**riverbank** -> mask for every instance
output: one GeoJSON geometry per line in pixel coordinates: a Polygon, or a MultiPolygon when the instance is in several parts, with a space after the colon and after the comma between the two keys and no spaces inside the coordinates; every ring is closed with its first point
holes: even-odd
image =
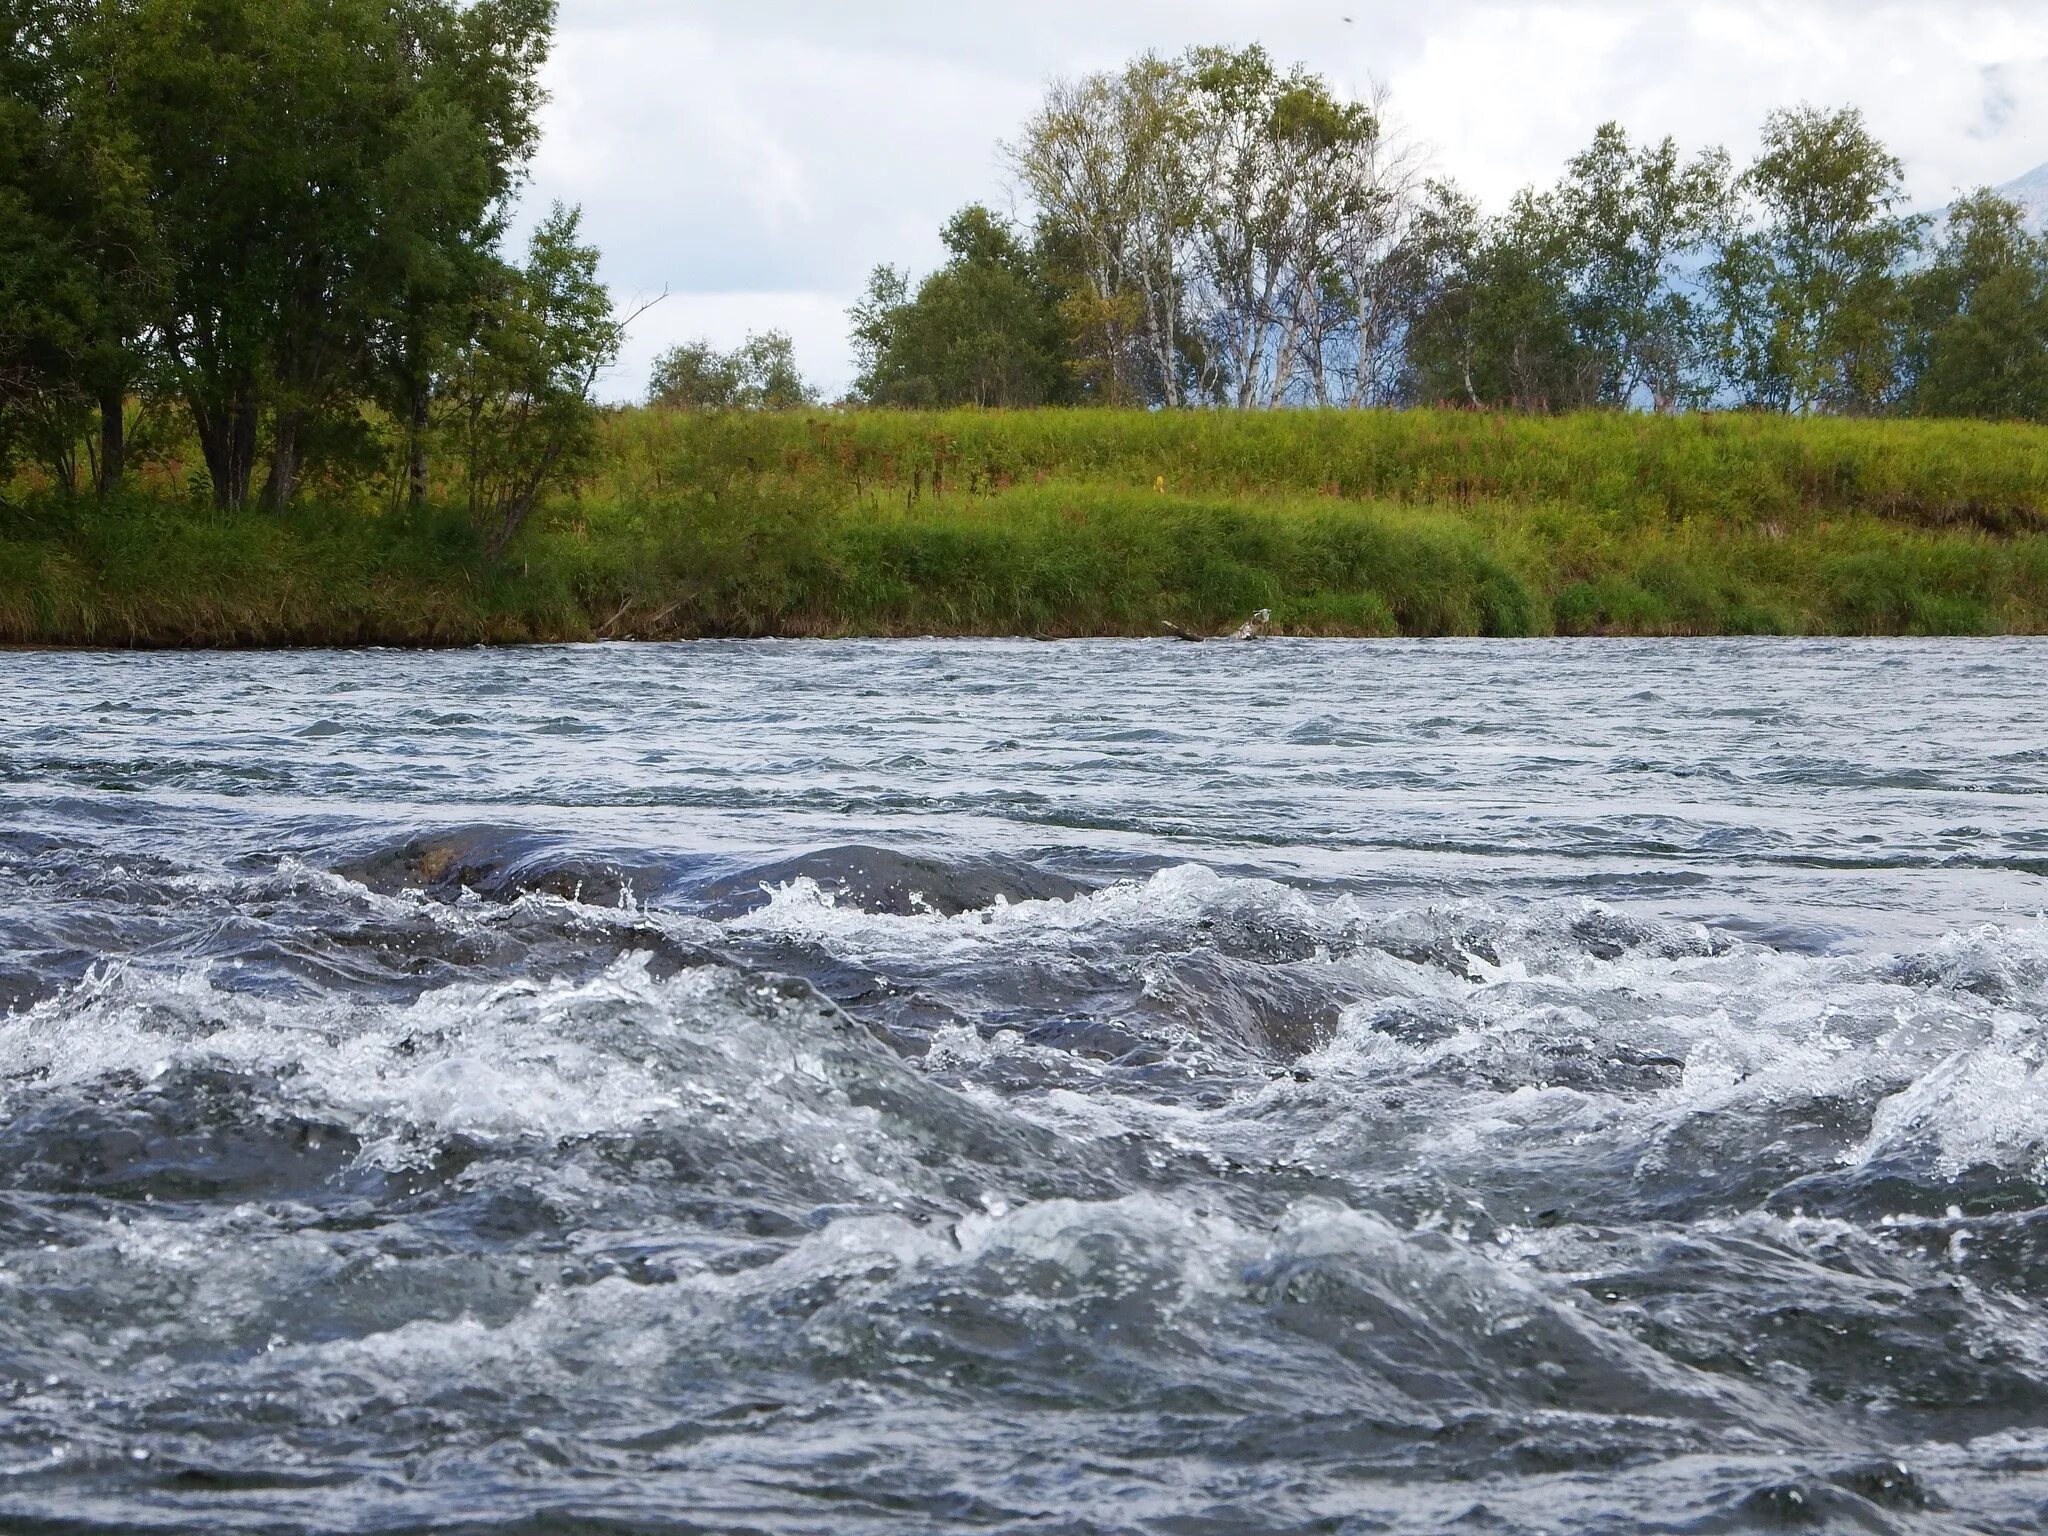
{"type": "Polygon", "coordinates": [[[113,506],[35,496],[0,524],[0,643],[171,646],[506,643],[636,637],[955,634],[1134,635],[1221,628],[1268,607],[1278,632],[1313,635],[2048,633],[2048,428],[1960,423],[1796,421],[1747,417],[1483,417],[1451,412],[1238,415],[1082,412],[697,416],[629,410],[609,420],[600,471],[545,511],[496,562],[460,512],[391,513],[370,505],[313,505],[283,517],[193,507],[172,464],[113,506]]]}

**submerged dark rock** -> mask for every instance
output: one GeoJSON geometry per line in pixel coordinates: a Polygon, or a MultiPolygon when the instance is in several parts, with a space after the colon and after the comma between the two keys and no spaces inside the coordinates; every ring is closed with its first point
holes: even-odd
{"type": "Polygon", "coordinates": [[[865,912],[898,915],[929,913],[946,916],[984,909],[1000,901],[1065,900],[1093,888],[1086,882],[1018,859],[974,855],[950,857],[905,853],[879,847],[849,845],[816,850],[761,864],[705,882],[693,892],[693,901],[712,916],[731,916],[764,905],[769,889],[800,879],[810,879],[838,899],[865,912]]]}

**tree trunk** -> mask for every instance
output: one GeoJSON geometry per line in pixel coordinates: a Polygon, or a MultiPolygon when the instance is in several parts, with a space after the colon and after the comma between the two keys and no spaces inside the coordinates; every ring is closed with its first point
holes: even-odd
{"type": "Polygon", "coordinates": [[[295,492],[300,463],[299,433],[304,419],[299,412],[282,412],[277,417],[270,466],[262,497],[262,504],[267,511],[282,511],[289,506],[295,492]]]}
{"type": "Polygon", "coordinates": [[[429,420],[429,389],[423,382],[413,387],[411,405],[408,465],[408,504],[416,510],[425,503],[427,491],[428,467],[426,437],[429,420]]]}
{"type": "Polygon", "coordinates": [[[125,436],[125,391],[117,385],[101,389],[99,402],[100,424],[100,443],[97,491],[103,497],[110,495],[118,489],[124,474],[125,436]]]}
{"type": "Polygon", "coordinates": [[[537,481],[508,496],[501,510],[499,525],[486,540],[486,554],[492,562],[499,561],[506,548],[523,526],[531,512],[537,498],[539,484],[537,481]]]}
{"type": "Polygon", "coordinates": [[[257,408],[246,396],[207,406],[194,403],[193,412],[202,452],[213,486],[215,507],[222,509],[241,509],[246,503],[254,465],[257,429],[257,408]]]}

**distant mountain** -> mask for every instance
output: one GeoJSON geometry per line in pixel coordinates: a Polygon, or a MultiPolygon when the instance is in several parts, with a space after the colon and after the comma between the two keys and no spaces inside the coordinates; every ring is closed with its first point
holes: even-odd
{"type": "Polygon", "coordinates": [[[2048,163],[2044,163],[2021,176],[2000,186],[1996,190],[2002,195],[2021,205],[2027,212],[2027,223],[2037,231],[2048,231],[2048,163]]]}
{"type": "MultiPolygon", "coordinates": [[[[2044,163],[2016,178],[1995,187],[1994,191],[2018,204],[2025,212],[2025,223],[2037,233],[2048,233],[2048,163],[2044,163]]],[[[1932,241],[1939,239],[1947,223],[1951,204],[1932,213],[1929,233],[1932,241]]]]}

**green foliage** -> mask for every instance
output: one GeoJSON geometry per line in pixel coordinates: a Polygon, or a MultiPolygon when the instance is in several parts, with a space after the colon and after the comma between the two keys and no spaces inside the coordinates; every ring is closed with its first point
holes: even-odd
{"type": "Polygon", "coordinates": [[[1059,293],[1047,277],[1038,253],[1026,246],[1007,222],[978,204],[956,213],[942,233],[950,260],[923,280],[912,297],[906,276],[889,267],[878,268],[851,316],[859,372],[853,389],[857,398],[868,404],[925,407],[969,404],[987,407],[1037,406],[1067,399],[1072,395],[1059,293]]]}
{"type": "Polygon", "coordinates": [[[1185,249],[1197,189],[1186,145],[1189,131],[1185,70],[1148,52],[1118,71],[1053,83],[1016,143],[1005,147],[1013,170],[1039,207],[1041,248],[1050,257],[1070,329],[1077,376],[1088,380],[1096,397],[1114,404],[1186,404],[1191,369],[1185,249]]]}
{"type": "Polygon", "coordinates": [[[722,409],[790,410],[818,404],[818,392],[804,381],[795,361],[793,342],[787,333],[773,330],[757,335],[750,332],[740,348],[722,353],[705,340],[673,346],[656,360],[649,388],[648,404],[675,409],[717,410],[722,409]]]}
{"type": "Polygon", "coordinates": [[[1196,48],[1182,60],[1184,144],[1190,190],[1186,259],[1199,396],[1242,408],[1286,399],[1296,367],[1305,362],[1312,375],[1327,371],[1327,352],[1304,353],[1300,344],[1325,334],[1321,311],[1333,301],[1343,307],[1341,251],[1354,225],[1380,212],[1367,153],[1380,134],[1376,115],[1362,104],[1338,101],[1323,80],[1300,66],[1283,75],[1262,48],[1196,48]]]}
{"type": "MultiPolygon", "coordinates": [[[[1963,412],[2039,416],[2031,381],[2042,363],[2030,256],[1980,233],[1975,256],[1952,253],[1931,282],[1907,278],[1927,221],[1901,215],[1902,168],[1855,111],[1802,107],[1769,115],[1759,156],[1738,178],[1719,148],[1684,157],[1671,139],[1637,145],[1610,122],[1549,189],[1527,188],[1492,218],[1447,184],[1423,181],[1372,103],[1345,102],[1303,68],[1282,74],[1262,49],[1195,48],[1173,60],[1142,54],[1119,71],[1055,82],[1007,155],[1038,207],[1040,265],[1057,288],[1077,398],[1113,404],[1356,405],[1422,401],[1533,411],[1701,408],[1721,403],[1791,413],[1963,412]]],[[[879,358],[887,319],[904,309],[903,278],[886,266],[855,316],[857,345],[879,358]]],[[[918,349],[933,356],[974,335],[970,321],[936,314],[918,349]]],[[[967,395],[872,387],[868,400],[931,404],[967,395]]]]}
{"type": "Polygon", "coordinates": [[[67,492],[77,484],[81,453],[98,456],[95,478],[105,490],[121,477],[122,399],[139,371],[131,343],[143,324],[143,303],[157,282],[160,256],[144,217],[133,136],[101,91],[91,88],[106,49],[107,11],[75,0],[5,0],[0,5],[0,469],[14,450],[27,451],[67,492]],[[85,437],[94,411],[107,416],[97,444],[85,437]]]}
{"type": "Polygon", "coordinates": [[[1527,193],[1518,197],[1504,217],[1482,222],[1475,205],[1448,186],[1437,185],[1417,224],[1417,235],[1436,280],[1413,322],[1409,343],[1415,393],[1425,400],[1461,401],[1472,406],[1544,411],[1582,408],[1598,403],[1605,360],[1575,324],[1570,237],[1549,204],[1527,193]]]}
{"type": "Polygon", "coordinates": [[[1620,125],[1611,122],[1598,129],[1592,144],[1569,162],[1565,178],[1548,198],[1550,217],[1563,232],[1569,258],[1572,321],[1577,342],[1599,359],[1598,404],[1625,406],[1644,397],[1659,412],[1702,401],[1708,396],[1706,309],[1679,269],[1722,235],[1731,213],[1730,169],[1725,153],[1713,148],[1686,162],[1671,138],[1633,149],[1620,125]]]}
{"type": "Polygon", "coordinates": [[[1680,278],[1680,263],[1704,249],[1728,215],[1728,170],[1718,150],[1684,162],[1671,139],[1636,150],[1618,125],[1609,123],[1571,163],[1556,189],[1518,194],[1503,217],[1482,221],[1475,205],[1450,188],[1433,184],[1412,236],[1431,279],[1420,293],[1409,336],[1411,397],[1526,410],[1561,410],[1646,403],[1659,412],[1704,400],[1709,393],[1705,307],[1680,278]]]}
{"type": "Polygon", "coordinates": [[[470,510],[490,528],[488,548],[497,553],[516,535],[545,489],[585,474],[597,446],[597,412],[591,396],[596,379],[616,358],[623,338],[607,291],[596,275],[598,252],[579,240],[581,213],[558,203],[534,231],[524,267],[502,269],[498,289],[480,306],[478,327],[456,359],[446,388],[455,414],[455,437],[465,466],[470,510]]]}
{"type": "Polygon", "coordinates": [[[1902,265],[1918,244],[1922,221],[1893,213],[1903,199],[1902,166],[1870,133],[1859,111],[1802,108],[1772,113],[1766,121],[1763,150],[1741,181],[1754,206],[1752,221],[1726,241],[1711,273],[1721,309],[1721,351],[1727,381],[1746,404],[1780,410],[1870,412],[1886,401],[1897,379],[1893,343],[1902,265]]]}
{"type": "Polygon", "coordinates": [[[354,408],[377,328],[435,264],[437,250],[456,266],[464,249],[489,241],[491,209],[533,140],[534,82],[553,8],[536,0],[481,0],[474,8],[433,0],[395,8],[381,0],[136,0],[133,22],[113,35],[112,71],[147,170],[153,222],[162,246],[176,254],[155,326],[168,375],[189,405],[220,503],[237,506],[247,494],[266,414],[272,431],[267,501],[287,503],[299,471],[298,434],[304,422],[354,408]]]}
{"type": "Polygon", "coordinates": [[[648,388],[648,405],[677,409],[729,409],[738,405],[742,390],[740,354],[720,352],[706,339],[674,346],[657,357],[648,388]]]}
{"type": "Polygon", "coordinates": [[[1954,205],[1943,240],[1929,265],[1908,280],[1905,301],[1909,319],[1905,338],[1906,403],[1915,414],[2048,421],[2048,239],[2027,233],[2019,207],[1984,190],[1954,205]]]}
{"type": "Polygon", "coordinates": [[[70,484],[86,414],[97,410],[102,488],[119,481],[129,399],[175,398],[186,410],[218,505],[242,505],[265,459],[264,502],[282,508],[322,457],[359,466],[368,452],[365,412],[381,408],[407,423],[416,462],[435,371],[462,339],[480,296],[492,291],[503,208],[534,145],[539,73],[554,18],[551,0],[6,0],[0,151],[0,360],[17,429],[41,421],[41,454],[59,484],[70,484]]]}
{"type": "Polygon", "coordinates": [[[1046,274],[1061,290],[1077,376],[1109,403],[1272,405],[1292,400],[1331,404],[1344,392],[1344,361],[1356,355],[1379,249],[1399,203],[1376,111],[1342,99],[1304,67],[1282,72],[1263,48],[1193,48],[1174,60],[1144,54],[1118,72],[1056,83],[1009,153],[1014,170],[1038,204],[1046,274]]]}

